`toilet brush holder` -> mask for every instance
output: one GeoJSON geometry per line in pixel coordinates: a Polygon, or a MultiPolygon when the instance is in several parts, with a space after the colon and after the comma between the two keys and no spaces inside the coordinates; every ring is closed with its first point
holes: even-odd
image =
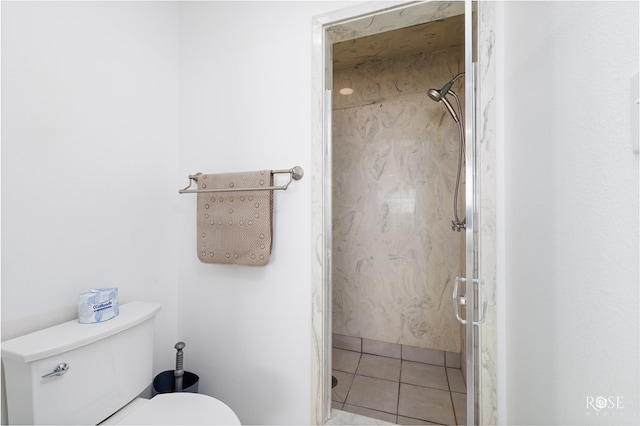
{"type": "MultiPolygon", "coordinates": [[[[156,376],[153,381],[153,396],[163,393],[171,393],[176,392],[175,385],[174,370],[169,370],[161,373],[156,376]]],[[[183,389],[179,392],[185,392],[198,393],[199,376],[185,370],[183,378],[183,389]]]]}
{"type": "Polygon", "coordinates": [[[174,346],[177,351],[176,356],[176,369],[162,372],[154,378],[152,397],[160,393],[185,392],[197,393],[198,389],[199,377],[195,374],[184,370],[183,365],[183,349],[185,346],[185,342],[179,342],[174,346]]]}

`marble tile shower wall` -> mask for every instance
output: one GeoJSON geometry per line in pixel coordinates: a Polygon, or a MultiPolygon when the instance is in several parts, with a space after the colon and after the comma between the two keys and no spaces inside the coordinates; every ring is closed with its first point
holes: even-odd
{"type": "MultiPolygon", "coordinates": [[[[458,133],[456,125],[442,105],[428,98],[427,89],[440,87],[464,68],[464,46],[457,46],[445,50],[365,63],[334,71],[333,128],[333,254],[332,261],[333,333],[452,352],[462,352],[460,326],[454,315],[451,300],[454,277],[460,274],[464,261],[461,248],[463,234],[451,231],[453,190],[455,184],[458,150],[458,133]],[[353,94],[344,96],[337,93],[343,87],[353,88],[353,94]]],[[[454,87],[463,102],[464,92],[457,83],[454,87]]]]}

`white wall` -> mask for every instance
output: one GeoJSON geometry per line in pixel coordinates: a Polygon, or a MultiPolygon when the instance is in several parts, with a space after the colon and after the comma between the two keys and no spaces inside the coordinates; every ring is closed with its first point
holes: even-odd
{"type": "Polygon", "coordinates": [[[506,423],[511,424],[638,424],[640,420],[639,321],[638,155],[631,154],[629,78],[638,71],[638,2],[509,2],[504,5],[504,32],[498,41],[504,44],[504,182],[504,262],[506,294],[506,423]],[[588,398],[622,397],[623,407],[597,409],[587,406],[588,398]]]}
{"type": "Polygon", "coordinates": [[[178,117],[178,4],[141,2],[2,2],[2,340],[76,317],[78,295],[82,290],[105,286],[119,286],[121,302],[138,299],[161,303],[164,307],[157,318],[155,371],[171,368],[177,331],[176,201],[178,117]]]}
{"type": "Polygon", "coordinates": [[[157,320],[155,372],[172,367],[175,340],[186,340],[185,367],[201,376],[200,391],[225,399],[245,423],[310,423],[310,369],[311,143],[311,17],[347,6],[354,2],[136,2],[2,3],[2,339],[75,317],[75,301],[80,290],[101,286],[119,286],[121,300],[145,299],[164,304],[157,320]],[[176,195],[190,173],[285,168],[300,164],[308,174],[287,191],[276,193],[273,255],[267,268],[201,265],[195,255],[195,195],[176,195]]]}
{"type": "Polygon", "coordinates": [[[187,343],[185,365],[200,374],[202,391],[220,398],[235,410],[243,424],[309,424],[311,420],[310,346],[311,342],[311,127],[311,67],[312,17],[349,5],[341,2],[192,2],[181,4],[180,133],[180,174],[184,177],[199,171],[207,173],[289,168],[300,164],[307,174],[287,190],[275,193],[273,251],[269,265],[262,267],[202,264],[196,258],[195,195],[181,195],[179,207],[179,337],[187,343]]]}

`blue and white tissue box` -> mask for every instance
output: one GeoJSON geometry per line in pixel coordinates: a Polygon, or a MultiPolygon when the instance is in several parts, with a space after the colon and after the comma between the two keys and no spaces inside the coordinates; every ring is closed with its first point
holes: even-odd
{"type": "Polygon", "coordinates": [[[119,314],[118,288],[99,288],[82,292],[79,297],[78,314],[78,323],[99,323],[113,318],[119,314]]]}

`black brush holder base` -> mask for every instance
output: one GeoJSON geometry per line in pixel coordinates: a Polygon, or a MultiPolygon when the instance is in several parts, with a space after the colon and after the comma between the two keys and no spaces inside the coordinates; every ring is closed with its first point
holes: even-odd
{"type": "MultiPolygon", "coordinates": [[[[152,396],[163,393],[171,393],[175,392],[175,379],[173,370],[169,370],[161,373],[156,376],[153,381],[153,389],[152,396]]],[[[198,393],[199,378],[196,374],[186,371],[185,370],[183,378],[183,390],[180,392],[185,392],[198,393]]]]}

